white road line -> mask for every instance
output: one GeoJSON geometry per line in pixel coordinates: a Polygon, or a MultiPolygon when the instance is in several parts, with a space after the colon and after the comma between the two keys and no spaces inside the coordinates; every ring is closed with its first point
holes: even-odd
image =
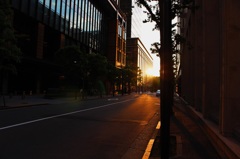
{"type": "Polygon", "coordinates": [[[156,127],[156,129],[158,129],[159,130],[161,126],[161,122],[159,121],[156,127]]]}
{"type": "Polygon", "coordinates": [[[119,102],[108,104],[92,108],[90,108],[82,110],[72,112],[56,115],[47,117],[38,119],[25,122],[16,124],[3,127],[0,128],[0,132],[2,130],[11,128],[24,125],[33,123],[46,120],[59,117],[69,115],[78,113],[88,111],[102,108],[117,104],[127,102],[135,99],[130,99],[128,100],[127,100],[119,102]]]}
{"type": "MultiPolygon", "coordinates": [[[[142,158],[143,159],[149,159],[153,145],[155,140],[155,136],[153,136],[149,141],[147,146],[145,150],[145,152],[142,158]]],[[[156,127],[156,130],[159,130],[161,126],[161,122],[159,121],[156,127]]]]}
{"type": "Polygon", "coordinates": [[[108,101],[116,100],[120,100],[117,98],[112,98],[108,99],[108,101]]]}
{"type": "Polygon", "coordinates": [[[154,139],[150,139],[148,143],[147,147],[143,156],[142,159],[149,159],[149,158],[151,151],[152,148],[154,143],[154,139]]]}

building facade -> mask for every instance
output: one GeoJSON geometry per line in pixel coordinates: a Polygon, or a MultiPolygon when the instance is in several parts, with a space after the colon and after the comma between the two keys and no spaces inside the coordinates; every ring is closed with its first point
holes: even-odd
{"type": "Polygon", "coordinates": [[[216,145],[220,145],[223,150],[222,152],[227,152],[228,158],[239,158],[240,154],[232,151],[237,148],[240,149],[239,145],[240,133],[240,108],[239,103],[240,95],[239,93],[240,87],[237,82],[240,81],[240,64],[239,44],[240,40],[240,22],[238,19],[240,15],[240,3],[235,0],[214,0],[210,1],[196,0],[190,4],[190,9],[185,9],[181,19],[181,34],[187,39],[181,50],[181,85],[180,94],[189,104],[202,114],[205,119],[215,126],[216,134],[212,133],[211,137],[216,145]],[[224,135],[226,140],[222,140],[224,135]]]}
{"type": "Polygon", "coordinates": [[[142,29],[144,13],[143,14],[143,9],[139,7],[135,4],[135,0],[121,0],[120,6],[122,11],[126,14],[127,20],[127,45],[126,49],[127,55],[127,65],[132,66],[137,69],[134,71],[138,72],[138,79],[139,79],[136,85],[134,86],[138,86],[140,85],[144,86],[147,82],[147,74],[147,70],[153,67],[153,59],[151,55],[148,50],[146,48],[142,39],[144,31],[142,29]]]}
{"type": "Polygon", "coordinates": [[[149,69],[152,68],[153,64],[153,59],[139,38],[128,38],[127,41],[127,61],[130,66],[134,68],[137,68],[138,75],[137,80],[137,84],[136,82],[135,86],[138,86],[134,88],[138,91],[144,91],[146,90],[146,86],[148,82],[149,79],[148,74],[147,75],[149,69]]]}
{"type": "Polygon", "coordinates": [[[18,39],[18,44],[24,55],[21,63],[18,67],[19,72],[17,77],[10,77],[9,82],[9,91],[31,91],[35,93],[41,93],[49,88],[53,88],[58,87],[58,83],[60,75],[54,61],[56,51],[66,46],[73,45],[79,46],[83,52],[90,54],[91,53],[101,54],[107,57],[109,62],[116,66],[125,66],[126,62],[126,19],[124,15],[120,10],[115,0],[32,0],[12,0],[12,6],[14,10],[14,19],[13,23],[18,39]]]}

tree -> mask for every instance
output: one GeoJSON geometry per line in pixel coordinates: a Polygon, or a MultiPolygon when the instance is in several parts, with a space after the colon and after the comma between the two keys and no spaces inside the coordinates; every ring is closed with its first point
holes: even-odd
{"type": "Polygon", "coordinates": [[[129,65],[127,65],[124,69],[124,75],[123,73],[124,77],[124,83],[125,87],[128,91],[128,95],[129,94],[131,93],[131,89],[133,85],[137,83],[137,71],[136,71],[137,69],[129,65]],[[127,84],[127,88],[126,86],[127,84]]]}
{"type": "Polygon", "coordinates": [[[143,91],[142,88],[143,80],[142,71],[138,66],[137,71],[137,92],[139,92],[139,93],[143,91]]]}
{"type": "Polygon", "coordinates": [[[88,55],[88,68],[89,78],[92,83],[92,87],[94,86],[98,91],[99,92],[101,97],[103,96],[101,95],[105,92],[105,88],[103,82],[104,77],[107,75],[107,58],[104,56],[100,55],[102,54],[99,54],[92,53],[88,55]]]}
{"type": "Polygon", "coordinates": [[[8,89],[8,78],[9,74],[15,74],[17,73],[16,64],[20,62],[21,56],[22,55],[20,49],[16,46],[17,41],[14,34],[14,30],[12,25],[13,17],[13,13],[9,0],[1,0],[0,3],[0,73],[2,89],[2,93],[4,105],[5,107],[5,101],[4,94],[6,94],[8,89]]]}
{"type": "Polygon", "coordinates": [[[107,65],[107,79],[109,82],[111,86],[110,90],[112,91],[112,96],[116,95],[115,94],[115,85],[116,79],[118,76],[117,68],[113,65],[114,64],[109,63],[107,65]]]}
{"type": "Polygon", "coordinates": [[[171,109],[173,105],[173,86],[174,82],[173,71],[172,50],[171,31],[171,22],[172,18],[171,9],[171,0],[164,1],[160,0],[155,6],[148,5],[150,4],[146,2],[151,2],[151,0],[137,0],[138,4],[144,6],[147,10],[148,19],[146,21],[150,22],[154,21],[156,23],[155,28],[160,30],[160,34],[161,44],[156,44],[157,48],[156,50],[160,56],[161,64],[160,80],[161,80],[160,86],[161,92],[160,99],[161,97],[161,129],[160,142],[161,158],[165,159],[169,158],[170,123],[170,117],[171,109]],[[160,48],[157,47],[160,46],[160,48]]]}
{"type": "Polygon", "coordinates": [[[194,5],[194,0],[160,0],[154,5],[150,5],[149,1],[150,3],[157,0],[136,0],[136,2],[140,7],[143,6],[147,9],[146,13],[148,18],[143,22],[155,22],[155,29],[160,30],[160,35],[161,43],[157,42],[151,45],[153,46],[152,51],[153,53],[157,53],[160,57],[161,61],[160,83],[161,93],[161,125],[161,137],[160,135],[161,143],[160,141],[161,158],[165,159],[169,158],[169,150],[170,116],[172,111],[171,109],[173,105],[174,81],[174,70],[175,72],[175,78],[177,73],[176,70],[176,66],[178,63],[177,59],[177,55],[179,51],[177,46],[184,41],[183,37],[172,30],[172,28],[179,24],[172,24],[172,20],[177,16],[180,16],[185,8],[192,9],[193,11],[198,7],[194,5]]]}
{"type": "Polygon", "coordinates": [[[86,79],[88,70],[86,72],[87,68],[88,60],[86,55],[87,54],[80,50],[81,49],[77,46],[67,46],[65,47],[60,49],[56,52],[55,57],[56,57],[55,60],[58,65],[61,66],[63,73],[67,82],[67,85],[73,87],[77,87],[75,86],[81,87],[81,85],[83,89],[84,85],[82,84],[85,79],[86,79]]]}
{"type": "Polygon", "coordinates": [[[98,54],[92,53],[88,55],[88,59],[89,63],[88,62],[89,74],[90,78],[94,80],[97,79],[97,80],[106,75],[107,73],[107,59],[104,55],[103,57],[101,54],[98,54]]]}

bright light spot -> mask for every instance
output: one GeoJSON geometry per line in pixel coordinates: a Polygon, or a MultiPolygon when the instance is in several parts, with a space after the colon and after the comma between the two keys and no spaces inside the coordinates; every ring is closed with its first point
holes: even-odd
{"type": "Polygon", "coordinates": [[[154,60],[153,67],[153,76],[158,76],[159,78],[160,74],[160,61],[159,57],[156,56],[156,59],[154,60]]]}
{"type": "Polygon", "coordinates": [[[153,75],[153,70],[154,69],[150,68],[148,70],[147,68],[146,74],[149,75],[153,75]]]}
{"type": "Polygon", "coordinates": [[[153,68],[147,69],[146,73],[148,74],[146,75],[155,76],[159,76],[159,67],[155,67],[153,68]]]}

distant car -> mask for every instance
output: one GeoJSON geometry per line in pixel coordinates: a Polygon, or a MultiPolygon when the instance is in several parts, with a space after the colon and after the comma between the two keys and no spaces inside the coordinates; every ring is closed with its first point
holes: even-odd
{"type": "Polygon", "coordinates": [[[160,90],[157,90],[156,93],[156,97],[160,96],[160,90]]]}

